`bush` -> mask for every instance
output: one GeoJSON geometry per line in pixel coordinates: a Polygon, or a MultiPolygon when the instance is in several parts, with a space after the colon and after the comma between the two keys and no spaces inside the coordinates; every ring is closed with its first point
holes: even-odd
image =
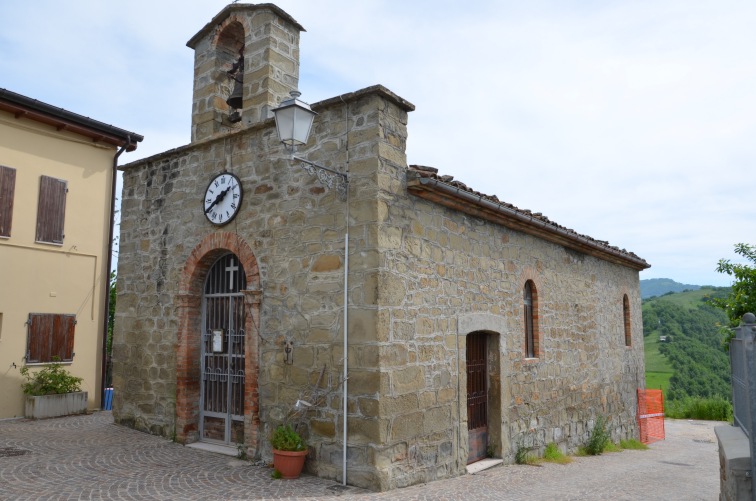
{"type": "Polygon", "coordinates": [[[585,447],[586,453],[590,455],[600,455],[607,446],[610,441],[609,435],[606,429],[606,419],[603,415],[599,415],[597,418],[589,440],[585,447]]]}
{"type": "Polygon", "coordinates": [[[31,373],[28,366],[21,368],[20,373],[26,380],[22,385],[22,389],[25,395],[38,396],[69,393],[81,391],[81,385],[83,378],[74,376],[59,363],[55,361],[37,372],[31,373]]]}
{"type": "Polygon", "coordinates": [[[683,419],[692,419],[722,421],[732,421],[733,417],[733,408],[730,402],[719,396],[706,398],[702,397],[688,397],[681,399],[671,400],[666,402],[665,415],[670,418],[683,419]]]}
{"type": "Polygon", "coordinates": [[[302,451],[306,450],[306,444],[298,433],[289,425],[280,425],[274,430],[270,441],[273,449],[284,451],[302,451]]]}

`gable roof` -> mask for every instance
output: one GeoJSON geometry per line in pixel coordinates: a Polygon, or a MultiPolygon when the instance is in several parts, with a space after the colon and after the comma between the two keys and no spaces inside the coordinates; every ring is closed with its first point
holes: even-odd
{"type": "Polygon", "coordinates": [[[229,16],[234,12],[241,11],[270,10],[280,17],[291,23],[296,28],[302,32],[306,31],[294,18],[278,6],[271,3],[255,4],[246,4],[234,3],[226,6],[209,22],[192,37],[186,44],[187,47],[194,49],[202,38],[208,33],[214,29],[224,21],[229,16]]]}
{"type": "Polygon", "coordinates": [[[134,151],[137,147],[137,142],[143,141],[143,136],[98,121],[8,90],[0,88],[0,110],[11,113],[17,118],[24,118],[53,126],[58,130],[66,130],[89,138],[96,142],[101,142],[118,147],[126,146],[126,151],[134,151]]]}
{"type": "Polygon", "coordinates": [[[610,245],[609,242],[597,240],[555,223],[542,214],[520,209],[513,205],[499,200],[495,195],[488,195],[475,191],[460,181],[454,181],[452,176],[438,175],[438,169],[410,164],[407,179],[408,191],[414,195],[464,213],[520,231],[586,254],[640,271],[650,267],[649,263],[632,252],[610,245]]]}

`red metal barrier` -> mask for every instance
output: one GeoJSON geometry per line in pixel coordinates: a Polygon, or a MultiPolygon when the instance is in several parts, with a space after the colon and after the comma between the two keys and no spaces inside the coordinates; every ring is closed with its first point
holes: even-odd
{"type": "Polygon", "coordinates": [[[665,440],[664,417],[664,399],[662,390],[638,389],[638,421],[640,432],[640,441],[645,444],[649,444],[661,440],[665,440]]]}

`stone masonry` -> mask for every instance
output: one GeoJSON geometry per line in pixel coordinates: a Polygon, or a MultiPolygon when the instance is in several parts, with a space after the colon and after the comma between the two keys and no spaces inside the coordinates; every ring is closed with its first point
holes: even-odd
{"type": "MultiPolygon", "coordinates": [[[[212,262],[225,253],[234,252],[247,275],[247,326],[244,446],[252,456],[270,459],[269,433],[277,424],[292,419],[309,442],[308,470],[322,477],[341,480],[342,418],[344,235],[349,231],[347,452],[349,485],[385,490],[464,474],[468,457],[466,335],[485,331],[488,345],[488,454],[511,462],[520,446],[539,451],[552,441],[570,452],[586,441],[598,415],[607,416],[613,439],[636,437],[636,389],[644,386],[643,342],[638,271],[649,265],[633,254],[558,226],[545,217],[502,204],[426,167],[406,165],[407,117],[415,106],[379,85],[311,105],[318,114],[309,143],[297,155],[350,175],[347,202],[291,160],[278,141],[273,120],[262,115],[229,127],[219,119],[188,145],[124,166],[116,328],[114,338],[115,421],[185,443],[198,440],[200,308],[204,279],[212,262]],[[244,192],[240,215],[223,228],[214,227],[204,218],[202,199],[211,176],[225,170],[239,176],[244,192]],[[537,357],[524,356],[523,286],[529,279],[535,286],[537,357]],[[315,400],[312,408],[292,414],[294,402],[305,397],[315,400]],[[286,342],[292,347],[293,364],[284,363],[286,342]],[[623,311],[623,297],[628,296],[629,311],[623,311]]],[[[245,29],[268,32],[280,25],[299,26],[277,7],[233,4],[210,23],[227,27],[227,19],[263,13],[272,25],[245,29]]],[[[201,126],[195,99],[193,130],[201,126]]]]}

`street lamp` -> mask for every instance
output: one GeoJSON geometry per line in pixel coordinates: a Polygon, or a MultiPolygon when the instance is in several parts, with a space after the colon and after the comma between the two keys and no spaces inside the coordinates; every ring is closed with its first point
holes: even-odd
{"type": "Polygon", "coordinates": [[[347,390],[348,368],[348,302],[349,242],[348,230],[349,222],[348,175],[310,161],[295,155],[296,147],[307,143],[316,112],[312,111],[308,104],[298,99],[301,93],[295,90],[290,92],[291,98],[283,101],[278,107],[272,110],[275,119],[277,131],[280,140],[286,148],[291,150],[291,159],[306,164],[302,167],[311,175],[315,175],[322,184],[337,191],[341,199],[345,201],[344,283],[343,348],[343,379],[342,383],[343,429],[342,484],[346,487],[347,475],[346,467],[347,461],[347,390]]]}
{"type": "Polygon", "coordinates": [[[297,146],[306,144],[311,130],[312,124],[317,113],[311,110],[309,105],[298,99],[301,93],[295,90],[290,92],[291,98],[283,101],[278,107],[272,110],[274,114],[278,135],[282,143],[294,150],[297,146]]]}
{"type": "Polygon", "coordinates": [[[277,131],[280,140],[291,153],[291,158],[307,165],[302,167],[310,174],[316,176],[323,185],[336,190],[342,200],[347,200],[348,180],[347,174],[335,170],[315,163],[295,155],[296,147],[307,143],[314,119],[317,113],[311,110],[308,104],[298,99],[301,93],[295,90],[290,92],[291,98],[285,100],[276,108],[272,110],[275,119],[277,131]]]}

